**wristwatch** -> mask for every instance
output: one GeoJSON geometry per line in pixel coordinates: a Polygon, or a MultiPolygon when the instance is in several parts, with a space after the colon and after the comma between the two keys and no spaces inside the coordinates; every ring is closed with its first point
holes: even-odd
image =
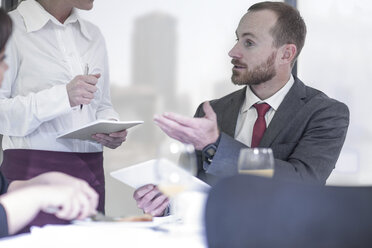
{"type": "Polygon", "coordinates": [[[211,163],[214,156],[216,152],[217,148],[217,144],[215,143],[211,143],[203,148],[202,153],[203,161],[207,162],[209,164],[211,163]]]}

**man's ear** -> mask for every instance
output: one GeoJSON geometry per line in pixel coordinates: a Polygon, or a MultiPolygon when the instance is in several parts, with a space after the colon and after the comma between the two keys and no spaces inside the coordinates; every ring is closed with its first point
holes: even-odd
{"type": "Polygon", "coordinates": [[[285,44],[279,49],[280,53],[279,60],[280,58],[280,64],[291,64],[292,62],[295,58],[297,50],[296,45],[292,44],[285,44]]]}

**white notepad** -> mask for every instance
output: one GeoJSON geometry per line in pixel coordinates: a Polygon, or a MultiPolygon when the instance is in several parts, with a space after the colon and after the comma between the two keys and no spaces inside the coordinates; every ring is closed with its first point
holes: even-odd
{"type": "Polygon", "coordinates": [[[81,127],[70,130],[63,133],[58,136],[57,135],[57,139],[62,138],[77,139],[86,140],[90,140],[94,141],[91,136],[94,134],[100,133],[109,134],[115,132],[121,131],[143,123],[143,121],[124,121],[102,120],[97,120],[95,121],[87,124],[81,127]]]}
{"type": "MultiPolygon", "coordinates": [[[[110,175],[120,181],[136,189],[143,186],[147,184],[151,184],[158,185],[160,182],[156,175],[156,168],[155,168],[157,160],[153,159],[148,161],[131,166],[111,172],[110,175]]],[[[167,166],[171,170],[175,169],[180,171],[180,175],[184,177],[190,177],[190,180],[188,180],[188,185],[186,185],[189,190],[193,190],[198,191],[205,192],[209,190],[210,186],[196,177],[192,176],[182,169],[168,160],[163,160],[163,166],[167,166]]]]}

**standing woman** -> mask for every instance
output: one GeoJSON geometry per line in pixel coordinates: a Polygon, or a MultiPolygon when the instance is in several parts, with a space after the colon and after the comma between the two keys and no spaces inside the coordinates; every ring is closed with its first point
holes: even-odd
{"type": "MultiPolygon", "coordinates": [[[[82,179],[89,183],[99,194],[98,210],[104,212],[105,188],[103,166],[103,145],[113,149],[121,145],[126,138],[126,131],[109,134],[97,134],[93,137],[97,142],[68,139],[55,140],[57,136],[64,131],[81,126],[98,119],[119,119],[118,114],[113,110],[110,98],[107,56],[104,39],[96,26],[80,18],[75,9],[90,10],[93,6],[93,0],[27,0],[21,2],[17,9],[9,13],[13,21],[14,29],[6,50],[7,62],[9,66],[0,93],[0,133],[4,135],[3,140],[4,158],[1,170],[9,181],[29,179],[47,171],[59,171],[82,179]],[[83,72],[89,66],[89,75],[83,72]]],[[[53,216],[42,213],[30,225],[40,225],[49,223],[67,223],[53,216]]]]}
{"type": "MultiPolygon", "coordinates": [[[[73,219],[83,219],[90,215],[95,214],[95,209],[98,203],[98,195],[85,181],[57,172],[51,172],[45,173],[26,181],[13,181],[9,186],[6,180],[0,171],[0,238],[16,233],[36,216],[40,211],[45,211],[51,208],[55,210],[54,214],[60,218],[68,220],[73,219]]],[[[12,22],[10,18],[3,9],[0,8],[0,88],[2,83],[4,72],[8,69],[8,65],[4,62],[4,51],[5,45],[11,33],[12,27],[12,22]]]]}

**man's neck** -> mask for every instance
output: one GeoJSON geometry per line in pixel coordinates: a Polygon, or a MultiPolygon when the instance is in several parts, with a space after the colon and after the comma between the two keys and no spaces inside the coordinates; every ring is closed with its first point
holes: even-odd
{"type": "Polygon", "coordinates": [[[46,11],[56,18],[59,22],[63,24],[69,16],[70,15],[73,8],[74,7],[66,3],[66,1],[62,0],[52,0],[54,1],[48,0],[38,0],[38,1],[43,7],[46,11]]]}
{"type": "Polygon", "coordinates": [[[251,85],[250,87],[253,93],[262,100],[268,99],[268,98],[272,96],[282,88],[288,82],[290,78],[290,74],[286,73],[288,74],[277,75],[272,79],[263,83],[256,85],[251,85]]]}

